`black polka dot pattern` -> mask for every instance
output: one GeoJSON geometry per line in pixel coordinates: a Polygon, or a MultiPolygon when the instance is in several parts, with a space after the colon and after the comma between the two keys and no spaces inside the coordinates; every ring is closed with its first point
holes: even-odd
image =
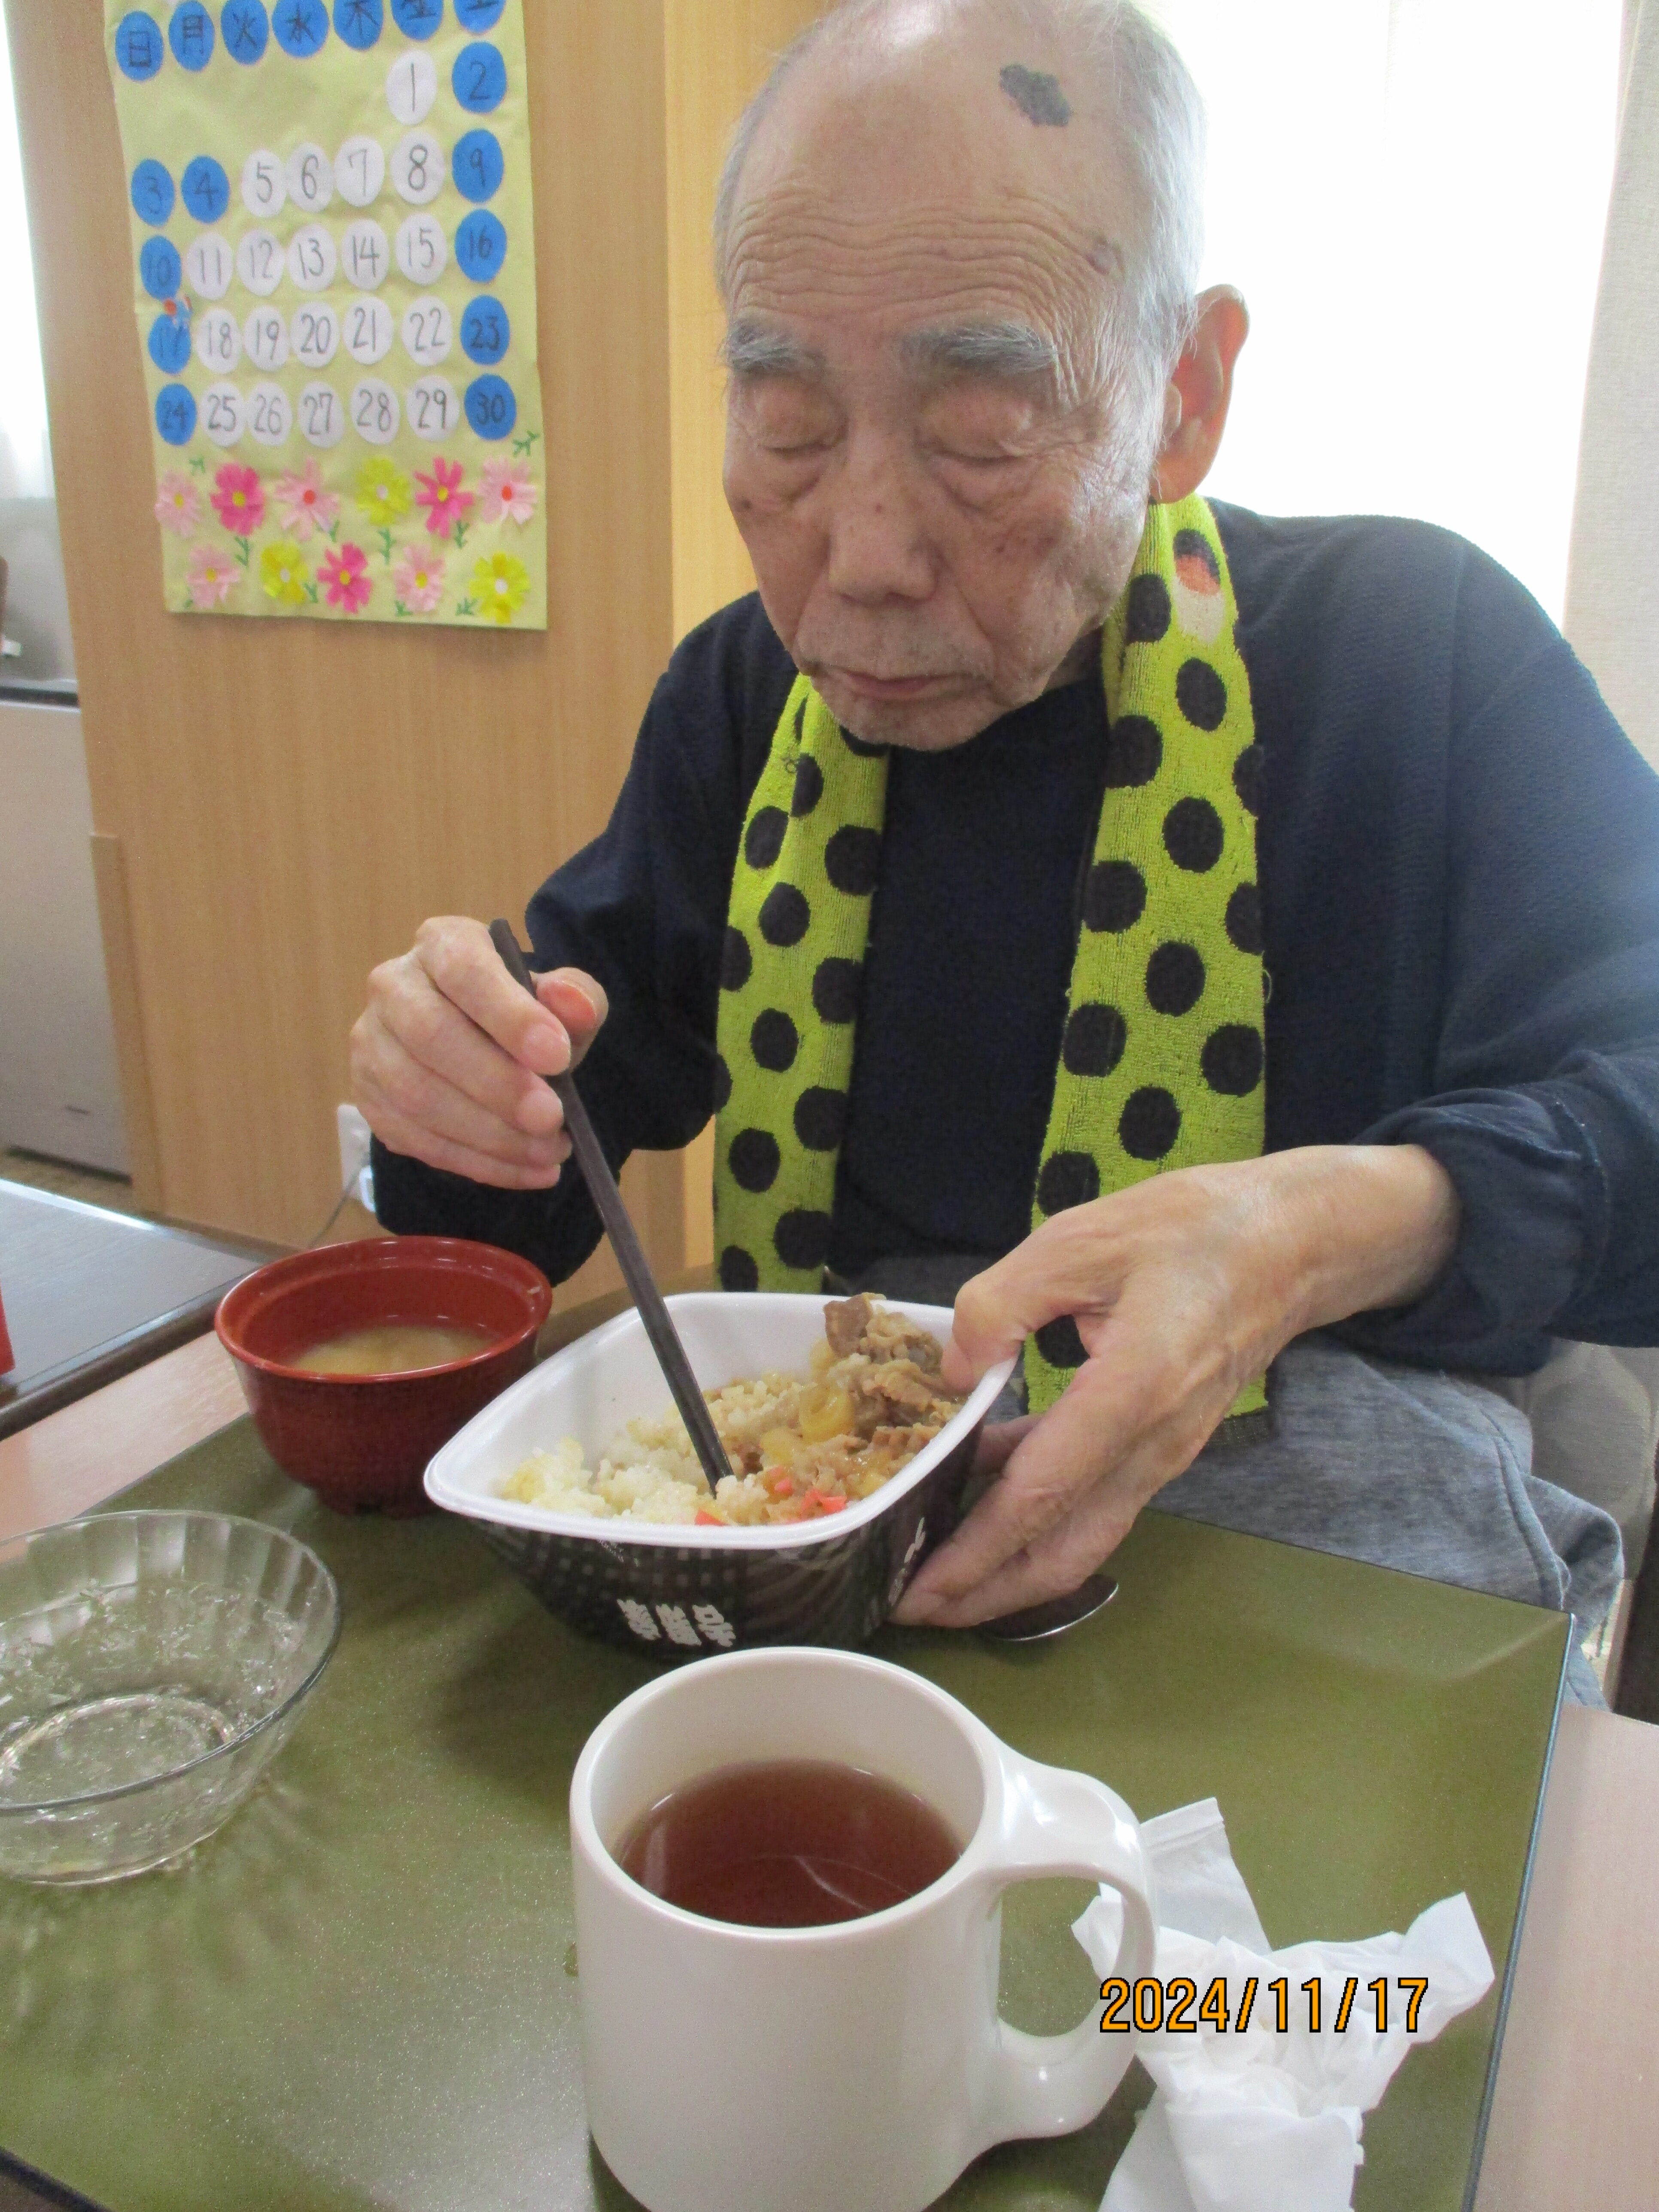
{"type": "Polygon", "coordinates": [[[763,937],[772,945],[781,948],[797,945],[805,934],[811,921],[811,910],[805,895],[793,884],[778,884],[769,892],[759,913],[759,925],[763,937]]]}
{"type": "Polygon", "coordinates": [[[1210,1089],[1223,1095],[1242,1097],[1249,1095],[1261,1079],[1264,1060],[1263,1041],[1260,1031],[1246,1024],[1225,1024],[1213,1031],[1206,1040],[1201,1054],[1202,1072],[1210,1089]]]}
{"type": "Polygon", "coordinates": [[[1176,681],[1176,700],[1182,714],[1194,727],[1212,732],[1219,726],[1226,712],[1227,699],[1225,687],[1220,676],[1205,661],[1191,658],[1182,665],[1176,681]]]}
{"type": "Polygon", "coordinates": [[[1109,732],[1104,784],[1109,790],[1140,787],[1154,780],[1163,762],[1163,738],[1156,723],[1144,715],[1130,714],[1121,717],[1109,732]]]}
{"type": "Polygon", "coordinates": [[[1085,927],[1095,932],[1121,933],[1133,927],[1140,919],[1146,903],[1146,878],[1131,862],[1115,860],[1096,863],[1085,881],[1083,918],[1085,927]]]}
{"type": "Polygon", "coordinates": [[[1224,832],[1220,816],[1212,804],[1202,798],[1188,796],[1177,801],[1165,816],[1162,831],[1165,848],[1176,865],[1190,872],[1205,873],[1220,859],[1224,842],[1224,832]]]}
{"type": "Polygon", "coordinates": [[[855,1020],[860,994],[863,970],[861,962],[831,955],[821,962],[814,973],[811,992],[814,1006],[820,1018],[828,1024],[847,1024],[855,1020]]]}
{"type": "Polygon", "coordinates": [[[881,839],[877,831],[849,824],[836,830],[824,848],[824,869],[833,887],[845,895],[863,897],[874,891],[879,877],[881,839]]]}
{"type": "Polygon", "coordinates": [[[787,1267],[809,1271],[821,1269],[827,1259],[831,1226],[830,1216],[826,1212],[799,1207],[785,1212],[776,1224],[773,1241],[778,1256],[787,1267]]]}
{"type": "Polygon", "coordinates": [[[799,1037],[796,1024],[786,1012],[770,1008],[757,1016],[750,1030],[750,1048],[759,1066],[773,1073],[783,1073],[792,1066],[799,1051],[799,1037]]]}
{"type": "Polygon", "coordinates": [[[1097,1077],[1109,1075],[1121,1059],[1127,1041],[1127,1024],[1121,1013],[1114,1006],[1097,1002],[1087,1002],[1074,1008],[1068,1018],[1062,1039],[1062,1061],[1066,1069],[1073,1074],[1097,1077]]]}
{"type": "Polygon", "coordinates": [[[1126,644],[1154,644],[1166,634],[1173,615],[1170,593],[1163,578],[1150,572],[1134,578],[1128,589],[1126,610],[1126,644]]]}
{"type": "Polygon", "coordinates": [[[722,1288],[730,1292],[751,1292],[759,1288],[759,1271],[757,1262],[751,1253],[734,1244],[726,1246],[721,1252],[719,1263],[719,1275],[722,1288]]]}
{"type": "Polygon", "coordinates": [[[797,1102],[793,1118],[797,1137],[810,1151],[833,1152],[840,1146],[845,1127],[848,1102],[847,1092],[821,1085],[806,1089],[797,1102]]]}
{"type": "Polygon", "coordinates": [[[1194,946],[1173,941],[1159,946],[1149,959],[1146,977],[1146,1000],[1156,1012],[1175,1017],[1184,1015],[1196,1004],[1204,989],[1206,971],[1202,959],[1194,946]]]}
{"type": "Polygon", "coordinates": [[[1260,815],[1263,769],[1263,756],[1260,744],[1253,743],[1240,750],[1235,761],[1232,774],[1233,787],[1241,804],[1253,817],[1260,815]]]}
{"type": "Polygon", "coordinates": [[[1124,1149],[1132,1158],[1148,1161],[1164,1158],[1173,1147],[1181,1130],[1181,1110],[1171,1092],[1159,1086],[1146,1086],[1134,1091],[1126,1102],[1119,1120],[1119,1137],[1124,1149]]]}
{"type": "Polygon", "coordinates": [[[842,726],[838,726],[841,738],[849,750],[856,756],[866,758],[878,758],[885,754],[888,749],[884,744],[867,742],[855,737],[842,726]]]}
{"type": "Polygon", "coordinates": [[[1214,551],[1201,532],[1189,529],[1182,529],[1175,533],[1172,549],[1176,562],[1195,559],[1201,562],[1213,581],[1219,584],[1219,569],[1214,551]]]}
{"type": "Polygon", "coordinates": [[[823,792],[823,776],[817,763],[809,754],[803,754],[797,762],[790,810],[792,815],[798,818],[806,817],[817,805],[823,792]]]}
{"type": "Polygon", "coordinates": [[[713,1093],[714,1109],[717,1113],[723,1111],[732,1097],[732,1081],[730,1069],[723,1056],[716,1053],[714,1063],[713,1093]]]}
{"type": "Polygon", "coordinates": [[[1036,1205],[1049,1217],[1099,1197],[1101,1183],[1099,1165],[1091,1153],[1075,1150],[1054,1153],[1044,1163],[1039,1174],[1036,1189],[1036,1205]]]}
{"type": "Polygon", "coordinates": [[[1036,1344],[1042,1358],[1050,1364],[1060,1369],[1073,1370],[1084,1364],[1088,1356],[1073,1316],[1065,1315],[1036,1332],[1036,1344]]]}
{"type": "Polygon", "coordinates": [[[734,992],[741,990],[747,982],[752,971],[752,956],[747,940],[739,930],[728,926],[723,942],[720,983],[724,990],[734,992]]]}
{"type": "Polygon", "coordinates": [[[744,849],[745,860],[751,867],[762,871],[771,868],[781,854],[788,819],[781,808],[768,807],[756,813],[750,822],[745,834],[744,849]]]}
{"type": "Polygon", "coordinates": [[[754,1194],[769,1190],[775,1180],[781,1165],[781,1152],[775,1139],[768,1131],[749,1127],[732,1138],[727,1158],[733,1177],[741,1188],[754,1194]]]}
{"type": "Polygon", "coordinates": [[[1225,915],[1225,932],[1235,948],[1245,954],[1260,956],[1264,949],[1261,910],[1258,886],[1252,882],[1238,885],[1230,897],[1225,915]]]}

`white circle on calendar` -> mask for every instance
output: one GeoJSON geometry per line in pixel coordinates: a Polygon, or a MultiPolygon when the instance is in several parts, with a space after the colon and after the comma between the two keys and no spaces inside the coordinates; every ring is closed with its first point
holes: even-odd
{"type": "Polygon", "coordinates": [[[243,397],[236,384],[228,381],[216,381],[203,393],[199,419],[205,436],[216,446],[227,448],[239,442],[246,425],[243,397]]]}
{"type": "Polygon", "coordinates": [[[386,446],[396,436],[401,421],[398,398],[391,386],[378,378],[364,378],[355,387],[351,396],[350,412],[352,425],[367,442],[377,446],[386,446]]]}
{"type": "Polygon", "coordinates": [[[459,398],[453,386],[445,378],[434,375],[421,378],[407,393],[407,410],[409,422],[417,435],[429,442],[439,443],[459,427],[463,418],[459,398]]]}
{"type": "Polygon", "coordinates": [[[394,119],[407,126],[421,123],[429,112],[436,97],[437,82],[436,68],[430,56],[423,52],[405,52],[390,66],[386,82],[386,100],[394,119]]]}
{"type": "Polygon", "coordinates": [[[443,149],[436,137],[428,131],[413,131],[402,139],[391,155],[390,169],[394,186],[401,199],[416,205],[426,205],[436,198],[447,180],[447,166],[443,149]]]}
{"type": "Polygon", "coordinates": [[[386,157],[379,141],[364,134],[348,137],[339,148],[334,161],[334,182],[340,197],[350,205],[360,209],[370,206],[378,197],[385,182],[386,157]]]}
{"type": "Polygon", "coordinates": [[[273,382],[263,381],[255,385],[247,398],[247,427],[256,441],[268,447],[277,447],[287,441],[293,428],[293,410],[286,391],[273,382]]]}
{"type": "Polygon", "coordinates": [[[453,345],[453,328],[451,312],[442,301],[427,295],[413,301],[404,312],[401,327],[403,343],[410,358],[422,368],[436,366],[447,359],[453,345]]]}
{"type": "Polygon", "coordinates": [[[296,287],[305,292],[321,292],[333,282],[337,266],[334,239],[325,225],[310,223],[295,233],[289,244],[287,254],[288,272],[296,287]]]}
{"type": "Polygon", "coordinates": [[[195,317],[191,331],[197,358],[210,373],[222,378],[235,369],[242,353],[242,335],[235,317],[228,310],[215,307],[195,317]]]}
{"type": "Polygon", "coordinates": [[[384,301],[370,297],[360,297],[349,303],[343,311],[343,338],[346,349],[354,361],[363,366],[373,366],[385,358],[392,347],[395,324],[390,308],[384,301]]]}
{"type": "Polygon", "coordinates": [[[281,311],[272,307],[256,307],[246,318],[243,328],[243,338],[247,355],[255,366],[264,372],[281,368],[288,359],[289,346],[287,320],[281,311]]]}
{"type": "Polygon", "coordinates": [[[258,149],[249,154],[243,166],[241,181],[242,200],[249,213],[258,220],[269,219],[283,207],[287,196],[287,183],[284,166],[279,158],[269,149],[258,149]]]}
{"type": "Polygon", "coordinates": [[[284,170],[289,194],[295,205],[313,215],[327,206],[334,195],[335,181],[333,166],[326,151],[320,146],[309,142],[300,144],[289,155],[284,170]]]}
{"type": "Polygon", "coordinates": [[[396,237],[396,259],[400,271],[410,283],[424,287],[436,282],[447,264],[448,243],[441,226],[432,217],[424,214],[409,216],[400,226],[396,237]]]}
{"type": "Polygon", "coordinates": [[[346,410],[338,393],[325,382],[315,381],[305,385],[298,398],[297,417],[302,434],[310,445],[325,450],[337,445],[346,434],[346,410]]]}
{"type": "Polygon", "coordinates": [[[282,243],[270,230],[257,227],[246,232],[238,243],[236,255],[237,272],[244,288],[258,297],[268,297],[276,291],[285,271],[285,255],[282,243]]]}
{"type": "Polygon", "coordinates": [[[235,256],[228,240],[216,233],[200,234],[186,251],[185,267],[192,291],[207,300],[217,301],[227,295],[235,270],[235,256]]]}
{"type": "Polygon", "coordinates": [[[392,252],[385,231],[377,221],[364,217],[349,224],[341,236],[339,254],[342,279],[360,289],[377,290],[391,270],[392,252]]]}
{"type": "Polygon", "coordinates": [[[340,319],[333,306],[321,301],[297,307],[290,320],[290,337],[294,356],[307,368],[316,368],[325,367],[337,352],[340,337],[340,319]]]}

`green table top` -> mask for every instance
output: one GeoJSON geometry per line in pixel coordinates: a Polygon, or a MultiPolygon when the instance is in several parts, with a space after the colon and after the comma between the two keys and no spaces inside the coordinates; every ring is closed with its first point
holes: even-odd
{"type": "MultiPolygon", "coordinates": [[[[583,1640],[544,1613],[457,1520],[341,1519],[280,1474],[243,1421],[147,1479],[121,1504],[210,1506],[276,1522],[313,1545],[340,1580],[345,1624],[337,1655],[292,1739],[248,1805],[178,1869],[97,1888],[58,1893],[0,1881],[0,2146],[116,2212],[580,2212],[632,2203],[592,2151],[581,2102],[566,1801],[574,1759],[600,1716],[653,1673],[649,1662],[583,1640]]],[[[1465,1889],[1499,1972],[1498,1988],[1406,2064],[1365,2130],[1358,2212],[1454,2212],[1466,2199],[1553,1729],[1569,1623],[1562,1616],[1148,1513],[1115,1557],[1121,1594],[1103,1613],[1052,1644],[1012,1648],[962,1635],[886,1630],[872,1648],[940,1683],[1021,1751],[1106,1778],[1144,1817],[1213,1793],[1272,1942],[1373,1936],[1465,1889]]],[[[1098,2122],[1067,2139],[1006,2146],[980,2160],[943,2201],[956,2212],[1092,2212],[1150,2086],[1137,2068],[1098,2122]]],[[[1036,2032],[1072,2026],[1094,1996],[1091,1972],[1067,1929],[1088,1891],[1058,1881],[1012,1892],[1005,1915],[1004,2014],[1036,2032]]]]}

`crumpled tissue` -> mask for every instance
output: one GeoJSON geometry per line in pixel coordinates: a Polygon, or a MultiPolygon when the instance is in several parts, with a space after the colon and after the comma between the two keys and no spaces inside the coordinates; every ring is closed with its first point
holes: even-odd
{"type": "MultiPolygon", "coordinates": [[[[1376,2106],[1411,2044],[1426,2042],[1485,1995],[1494,1979],[1492,1961],[1466,1897],[1461,1893],[1429,1907],[1406,1930],[1352,1942],[1306,1942],[1273,1952],[1230,1850],[1219,1806],[1211,1798],[1142,1823],[1141,1833],[1154,1874],[1160,1923],[1155,1972],[1162,1984],[1183,1976],[1197,1986],[1190,2018],[1218,1976],[1227,1981],[1227,2031],[1198,2021],[1195,2032],[1135,2033],[1135,2050],[1157,2089],[1109,2184],[1101,2212],[1347,2212],[1358,2164],[1363,2114],[1376,2106]],[[1288,1981],[1288,2033],[1279,2034],[1270,1981],[1288,1981]],[[1411,2027],[1401,1977],[1428,1978],[1411,2027]],[[1308,1981],[1318,1978],[1321,2033],[1310,2033],[1308,1981]],[[1249,1977],[1258,1983],[1247,2030],[1236,2025],[1249,1977]],[[1369,1984],[1382,1977],[1389,1983],[1382,2031],[1369,1984]],[[1357,1983],[1344,2032],[1334,2027],[1349,1978],[1357,1983]]],[[[1112,1972],[1121,1936],[1122,1907],[1115,1893],[1104,1889],[1073,1925],[1073,1933],[1103,1979],[1112,1972]]]]}

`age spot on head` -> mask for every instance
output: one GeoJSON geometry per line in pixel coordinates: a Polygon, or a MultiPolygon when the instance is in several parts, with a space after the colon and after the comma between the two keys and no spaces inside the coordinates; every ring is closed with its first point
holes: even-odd
{"type": "Polygon", "coordinates": [[[1003,90],[1033,125],[1063,127],[1070,123],[1072,110],[1058,79],[1052,75],[1027,69],[1020,64],[1007,64],[1000,70],[999,81],[1003,90]]]}

